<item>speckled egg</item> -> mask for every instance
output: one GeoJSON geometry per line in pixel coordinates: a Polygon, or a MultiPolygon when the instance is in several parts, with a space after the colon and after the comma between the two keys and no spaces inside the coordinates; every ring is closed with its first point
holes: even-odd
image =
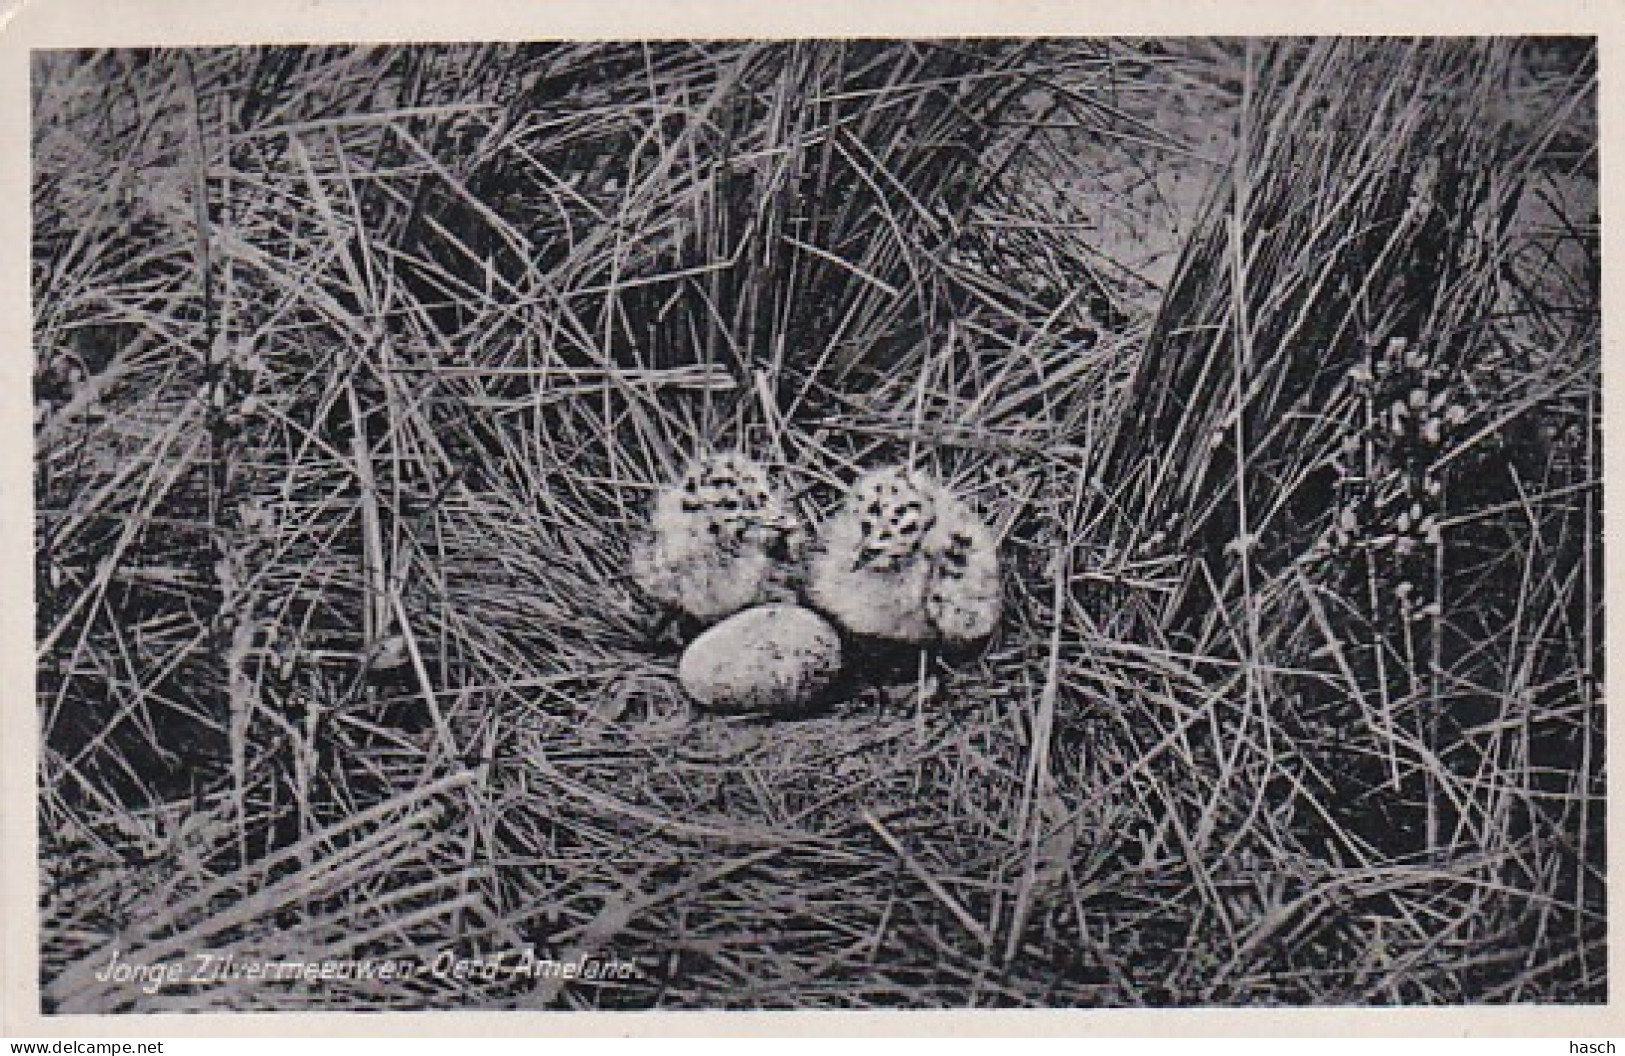
{"type": "Polygon", "coordinates": [[[841,643],[837,632],[824,618],[809,610],[791,604],[766,604],[737,613],[698,635],[688,647],[679,663],[679,678],[684,689],[706,710],[724,714],[764,713],[778,717],[790,717],[806,713],[835,678],[842,664],[841,643]]]}

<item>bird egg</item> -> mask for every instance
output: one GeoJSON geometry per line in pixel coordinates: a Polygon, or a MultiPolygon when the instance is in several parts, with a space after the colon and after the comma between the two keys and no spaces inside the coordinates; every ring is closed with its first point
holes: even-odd
{"type": "Polygon", "coordinates": [[[767,604],[736,613],[697,636],[684,653],[679,664],[679,680],[686,691],[704,709],[723,714],[764,713],[783,718],[807,712],[838,674],[842,661],[840,637],[830,623],[812,611],[791,604],[767,604]]]}

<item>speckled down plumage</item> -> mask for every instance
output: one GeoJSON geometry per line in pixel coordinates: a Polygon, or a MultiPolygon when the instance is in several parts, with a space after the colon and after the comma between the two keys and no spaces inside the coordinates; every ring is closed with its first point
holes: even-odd
{"type": "Polygon", "coordinates": [[[686,691],[703,709],[722,714],[761,713],[779,717],[801,716],[814,707],[842,669],[842,649],[839,634],[823,617],[805,608],[788,604],[767,604],[738,612],[700,634],[687,648],[679,663],[679,680],[686,691]]]}
{"type": "Polygon", "coordinates": [[[766,471],[743,454],[718,454],[695,460],[678,479],[657,492],[646,530],[634,541],[630,552],[632,578],[652,600],[707,623],[768,599],[778,565],[773,551],[794,555],[800,548],[804,535],[800,523],[769,482],[766,471]]]}
{"type": "Polygon", "coordinates": [[[807,591],[808,601],[852,634],[895,641],[965,643],[988,637],[996,627],[1002,610],[999,558],[994,535],[965,501],[923,473],[892,467],[868,472],[855,483],[842,507],[822,526],[808,566],[807,591]]]}

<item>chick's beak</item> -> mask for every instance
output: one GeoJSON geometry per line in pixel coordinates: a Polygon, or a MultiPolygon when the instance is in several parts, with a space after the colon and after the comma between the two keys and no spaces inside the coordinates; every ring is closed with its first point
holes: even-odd
{"type": "Polygon", "coordinates": [[[759,521],[752,525],[750,531],[751,538],[765,549],[772,556],[779,559],[788,559],[791,555],[791,542],[796,534],[795,525],[787,519],[775,519],[759,521]]]}

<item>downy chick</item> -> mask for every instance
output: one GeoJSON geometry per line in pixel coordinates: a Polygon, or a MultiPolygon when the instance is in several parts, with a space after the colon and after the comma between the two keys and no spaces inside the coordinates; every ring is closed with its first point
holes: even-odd
{"type": "Polygon", "coordinates": [[[722,453],[694,460],[676,481],[661,488],[655,498],[646,532],[633,543],[630,568],[634,581],[653,599],[674,612],[703,624],[713,622],[768,598],[778,564],[797,555],[805,536],[797,518],[772,487],[764,468],[743,454],[722,453]]]}
{"type": "Polygon", "coordinates": [[[855,483],[841,509],[823,525],[808,569],[808,599],[852,635],[894,642],[967,644],[989,636],[1002,614],[999,563],[993,534],[966,502],[926,475],[897,466],[868,472],[855,483]]]}

